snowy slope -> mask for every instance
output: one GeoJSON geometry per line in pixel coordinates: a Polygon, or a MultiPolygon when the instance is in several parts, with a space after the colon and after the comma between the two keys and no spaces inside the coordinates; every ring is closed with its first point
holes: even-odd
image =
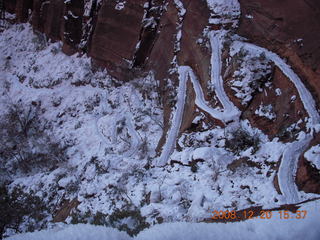
{"type": "Polygon", "coordinates": [[[230,223],[225,224],[223,223],[173,223],[161,224],[145,230],[137,236],[132,238],[122,232],[119,232],[113,229],[89,225],[75,225],[63,226],[50,230],[17,235],[6,239],[8,240],[61,240],[67,239],[70,240],[105,239],[116,240],[128,240],[132,239],[141,240],[147,240],[151,239],[156,240],[172,240],[181,239],[185,240],[206,239],[219,239],[223,240],[228,239],[232,240],[241,239],[264,239],[268,240],[273,239],[302,239],[315,240],[320,238],[320,224],[318,220],[320,211],[320,200],[303,204],[299,210],[303,210],[307,211],[306,219],[280,219],[279,212],[273,212],[272,219],[260,219],[248,220],[244,222],[230,223]]]}

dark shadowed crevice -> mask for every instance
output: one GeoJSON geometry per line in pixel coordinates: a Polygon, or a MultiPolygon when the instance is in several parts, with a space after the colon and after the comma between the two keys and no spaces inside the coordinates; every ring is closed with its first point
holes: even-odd
{"type": "Polygon", "coordinates": [[[64,42],[68,44],[71,47],[76,50],[78,47],[78,43],[79,45],[82,35],[82,20],[83,16],[84,4],[83,0],[70,0],[72,1],[65,3],[64,20],[65,18],[64,25],[64,42]]]}
{"type": "Polygon", "coordinates": [[[100,1],[98,4],[97,0],[93,0],[90,12],[89,17],[83,17],[83,30],[82,37],[80,45],[80,48],[83,52],[88,53],[91,45],[93,33],[94,33],[96,27],[98,16],[99,11],[102,5],[102,4],[100,1]]]}
{"type": "Polygon", "coordinates": [[[158,1],[148,0],[148,8],[146,9],[146,13],[142,22],[142,27],[140,31],[140,35],[138,45],[134,57],[132,66],[133,68],[138,67],[143,67],[147,59],[151,52],[158,34],[158,28],[161,16],[163,12],[163,7],[165,0],[158,1]]]}
{"type": "Polygon", "coordinates": [[[16,1],[15,8],[16,15],[18,22],[27,22],[29,17],[29,11],[32,11],[33,7],[33,0],[19,0],[21,1],[16,1]]]}

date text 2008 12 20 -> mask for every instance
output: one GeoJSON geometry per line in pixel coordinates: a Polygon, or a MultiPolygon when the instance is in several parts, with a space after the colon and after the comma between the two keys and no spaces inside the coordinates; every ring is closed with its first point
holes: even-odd
{"type": "Polygon", "coordinates": [[[245,210],[240,213],[235,211],[236,210],[230,211],[226,210],[228,211],[212,211],[212,214],[211,219],[214,220],[226,220],[235,221],[239,220],[256,219],[270,219],[276,217],[277,217],[284,220],[289,219],[305,219],[307,215],[307,211],[305,210],[299,210],[294,213],[289,211],[283,210],[285,211],[267,211],[261,210],[257,212],[253,210],[245,210]]]}

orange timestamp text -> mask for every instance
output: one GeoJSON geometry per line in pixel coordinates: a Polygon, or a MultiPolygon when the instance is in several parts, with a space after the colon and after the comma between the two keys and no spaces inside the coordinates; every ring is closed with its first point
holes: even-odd
{"type": "Polygon", "coordinates": [[[212,215],[211,219],[216,220],[231,220],[231,221],[235,220],[260,219],[270,219],[274,217],[278,217],[280,219],[304,219],[307,215],[307,211],[305,210],[297,211],[294,213],[286,210],[280,211],[258,210],[260,211],[252,210],[248,210],[238,211],[238,212],[234,210],[230,211],[228,210],[226,211],[212,211],[212,215]]]}

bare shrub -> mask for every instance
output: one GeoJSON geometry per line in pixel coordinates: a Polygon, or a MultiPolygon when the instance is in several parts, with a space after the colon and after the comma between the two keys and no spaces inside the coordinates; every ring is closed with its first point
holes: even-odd
{"type": "Polygon", "coordinates": [[[118,209],[112,213],[109,217],[109,225],[114,228],[117,228],[118,230],[127,232],[130,236],[134,236],[138,234],[141,231],[150,226],[150,224],[146,222],[146,217],[142,216],[139,209],[134,208],[132,209],[128,208],[126,209],[121,209],[123,210],[118,209]]]}
{"type": "Polygon", "coordinates": [[[147,136],[144,136],[142,139],[141,143],[139,147],[140,159],[143,159],[147,157],[149,151],[148,144],[148,140],[147,136]]]}
{"type": "Polygon", "coordinates": [[[28,231],[32,231],[39,230],[43,228],[45,224],[45,219],[48,215],[48,209],[43,201],[39,197],[32,194],[23,192],[20,188],[16,188],[10,193],[5,186],[0,186],[0,210],[1,214],[0,223],[0,239],[5,236],[4,235],[7,229],[12,229],[10,230],[17,233],[21,232],[21,226],[25,219],[29,219],[30,224],[24,227],[28,231]]]}
{"type": "Polygon", "coordinates": [[[60,52],[60,48],[56,46],[53,46],[50,50],[50,52],[54,55],[56,55],[60,52]]]}
{"type": "Polygon", "coordinates": [[[40,51],[45,49],[47,46],[48,45],[46,35],[40,32],[36,31],[34,36],[32,40],[32,42],[34,45],[36,51],[40,51]]]}
{"type": "Polygon", "coordinates": [[[253,154],[258,151],[260,142],[259,138],[255,135],[251,135],[250,133],[245,130],[241,128],[231,133],[231,136],[227,138],[226,139],[225,145],[227,149],[236,154],[240,154],[239,153],[252,147],[252,154],[253,154]]]}
{"type": "Polygon", "coordinates": [[[116,209],[111,215],[105,214],[101,212],[98,212],[94,214],[88,211],[84,213],[82,213],[78,210],[71,212],[71,223],[74,224],[85,223],[85,224],[89,223],[94,225],[98,225],[116,228],[120,231],[125,231],[131,236],[135,236],[141,231],[150,226],[150,224],[146,222],[146,217],[142,216],[139,209],[130,205],[126,205],[123,209],[116,209]]]}
{"type": "Polygon", "coordinates": [[[43,124],[40,118],[40,103],[33,102],[24,106],[21,101],[11,105],[8,112],[0,119],[0,161],[3,168],[13,175],[18,172],[27,173],[34,172],[40,169],[50,170],[56,167],[58,163],[64,161],[66,158],[66,147],[62,147],[59,142],[54,139],[45,132],[46,124],[43,124]]]}

